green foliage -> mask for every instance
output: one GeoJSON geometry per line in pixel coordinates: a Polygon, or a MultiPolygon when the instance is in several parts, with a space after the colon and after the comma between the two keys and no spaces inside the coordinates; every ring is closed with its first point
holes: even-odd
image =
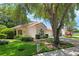
{"type": "Polygon", "coordinates": [[[8,28],[4,29],[0,32],[7,35],[7,39],[13,39],[15,35],[15,30],[11,28],[8,28]]]}
{"type": "Polygon", "coordinates": [[[7,35],[5,34],[0,34],[0,39],[6,39],[7,37],[7,35]]]}
{"type": "Polygon", "coordinates": [[[33,41],[33,38],[29,36],[26,36],[18,35],[17,34],[16,39],[27,42],[32,41],[33,41]]]}
{"type": "Polygon", "coordinates": [[[30,21],[27,17],[26,11],[27,11],[22,5],[24,4],[0,4],[0,24],[5,25],[10,28],[15,26],[19,24],[22,24],[30,22],[30,21]]]}
{"type": "Polygon", "coordinates": [[[17,41],[12,41],[14,42],[10,42],[9,44],[4,45],[0,45],[0,49],[1,47],[0,52],[0,56],[31,56],[35,54],[36,54],[36,46],[34,42],[29,42],[25,43],[27,42],[17,41]],[[23,49],[21,48],[25,49],[22,51],[18,49],[23,49]]]}
{"type": "Polygon", "coordinates": [[[8,28],[4,25],[0,25],[0,31],[6,28],[8,28]]]}
{"type": "MultiPolygon", "coordinates": [[[[17,40],[15,41],[11,40],[9,41],[13,41],[8,44],[4,45],[0,45],[0,49],[1,47],[0,52],[0,56],[31,56],[36,54],[36,46],[34,42],[25,42],[17,40]]],[[[43,52],[51,51],[58,50],[53,48],[52,49],[47,47],[47,46],[41,43],[40,46],[40,50],[41,48],[40,53],[43,52]]],[[[72,47],[74,45],[68,44],[66,45],[65,46],[65,48],[72,47]]],[[[64,47],[64,46],[63,46],[63,47],[64,47]]]]}
{"type": "Polygon", "coordinates": [[[75,33],[79,32],[79,30],[75,30],[72,32],[77,32],[75,33]]]}
{"type": "Polygon", "coordinates": [[[48,34],[46,34],[45,33],[44,38],[48,38],[48,34]]]}
{"type": "Polygon", "coordinates": [[[17,35],[16,34],[15,39],[18,39],[22,37],[22,35],[17,35]]]}

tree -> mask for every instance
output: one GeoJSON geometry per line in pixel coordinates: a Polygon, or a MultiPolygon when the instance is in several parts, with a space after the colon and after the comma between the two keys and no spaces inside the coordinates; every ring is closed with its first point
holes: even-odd
{"type": "MultiPolygon", "coordinates": [[[[35,18],[36,17],[47,19],[50,21],[51,25],[53,30],[52,30],[54,38],[54,41],[55,47],[60,47],[60,42],[59,37],[60,31],[64,24],[65,24],[65,20],[67,23],[67,20],[72,20],[70,21],[74,20],[75,16],[75,10],[79,8],[78,5],[79,4],[67,4],[69,3],[65,4],[66,3],[60,4],[49,3],[51,4],[44,3],[46,4],[28,4],[29,9],[28,7],[28,9],[32,12],[31,13],[35,14],[35,18]]],[[[27,6],[26,5],[26,7],[27,7],[27,6]]]]}
{"type": "Polygon", "coordinates": [[[15,18],[12,18],[16,20],[16,24],[23,24],[27,22],[27,24],[30,20],[27,18],[27,14],[26,11],[27,11],[23,6],[23,4],[16,4],[15,10],[13,12],[13,17],[15,18]]]}
{"type": "Polygon", "coordinates": [[[27,17],[26,11],[28,10],[24,9],[23,5],[22,7],[23,4],[0,4],[0,24],[5,25],[8,27],[10,27],[10,28],[20,24],[22,24],[30,22],[30,21],[27,17]]]}

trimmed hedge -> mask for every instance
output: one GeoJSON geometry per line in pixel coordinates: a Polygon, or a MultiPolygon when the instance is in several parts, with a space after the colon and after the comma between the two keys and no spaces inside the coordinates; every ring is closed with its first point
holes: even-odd
{"type": "Polygon", "coordinates": [[[11,28],[5,28],[7,29],[3,29],[1,32],[2,34],[6,34],[7,35],[7,39],[13,39],[15,35],[15,30],[11,28]]]}
{"type": "Polygon", "coordinates": [[[4,39],[8,36],[6,34],[0,34],[0,39],[4,39]]]}
{"type": "Polygon", "coordinates": [[[15,37],[17,38],[16,39],[27,42],[32,41],[33,41],[33,38],[29,36],[25,36],[19,35],[15,37]]]}
{"type": "Polygon", "coordinates": [[[21,37],[22,41],[27,41],[25,42],[29,41],[27,42],[32,41],[33,41],[33,38],[31,37],[22,37],[22,39],[21,37]]]}

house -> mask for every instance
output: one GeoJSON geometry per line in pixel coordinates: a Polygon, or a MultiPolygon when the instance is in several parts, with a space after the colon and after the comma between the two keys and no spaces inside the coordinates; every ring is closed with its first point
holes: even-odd
{"type": "Polygon", "coordinates": [[[47,28],[43,23],[37,22],[32,22],[28,24],[19,25],[15,27],[13,27],[16,31],[16,35],[22,35],[27,36],[27,35],[32,37],[35,38],[35,35],[38,34],[39,34],[40,30],[43,30],[44,34],[48,34],[49,37],[52,37],[53,36],[52,31],[52,30],[47,28]]]}

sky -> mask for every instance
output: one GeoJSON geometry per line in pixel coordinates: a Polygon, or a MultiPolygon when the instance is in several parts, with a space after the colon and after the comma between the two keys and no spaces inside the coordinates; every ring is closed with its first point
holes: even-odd
{"type": "Polygon", "coordinates": [[[76,13],[76,15],[75,19],[78,27],[75,27],[79,29],[79,11],[74,12],[76,13]]]}
{"type": "Polygon", "coordinates": [[[29,15],[26,17],[30,18],[31,21],[40,22],[41,22],[47,26],[47,28],[51,29],[51,25],[49,21],[44,21],[44,19],[34,18],[33,19],[33,15],[29,15]]]}
{"type": "MultiPolygon", "coordinates": [[[[45,24],[47,27],[47,28],[51,29],[51,26],[48,20],[47,22],[42,19],[34,18],[33,19],[33,15],[28,15],[28,19],[29,17],[31,21],[41,22],[45,24]]],[[[76,23],[76,28],[79,29],[79,11],[75,11],[76,15],[75,20],[77,24],[76,23]]]]}

